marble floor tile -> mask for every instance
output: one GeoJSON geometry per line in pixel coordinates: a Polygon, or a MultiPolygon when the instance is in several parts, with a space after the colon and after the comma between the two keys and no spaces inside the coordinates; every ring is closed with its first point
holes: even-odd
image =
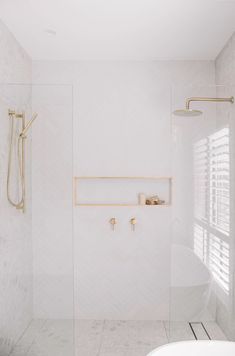
{"type": "MultiPolygon", "coordinates": [[[[74,356],[75,349],[75,356],[146,356],[149,352],[158,347],[169,342],[188,340],[193,340],[195,339],[188,322],[183,322],[143,321],[107,321],[85,320],[78,320],[74,322],[69,320],[33,320],[18,342],[10,356],[74,356]]],[[[221,340],[226,340],[225,336],[221,330],[215,322],[203,322],[204,325],[212,339],[221,340]]]]}
{"type": "Polygon", "coordinates": [[[203,322],[203,323],[206,329],[212,340],[227,340],[226,336],[225,335],[216,322],[212,321],[203,322]]]}
{"type": "Polygon", "coordinates": [[[103,332],[104,325],[104,321],[88,320],[76,320],[74,326],[75,328],[74,333],[75,337],[74,341],[76,352],[76,356],[94,356],[98,355],[101,347],[103,332]]]}
{"type": "Polygon", "coordinates": [[[31,347],[31,343],[30,345],[23,345],[17,344],[11,352],[9,356],[24,356],[29,354],[29,351],[31,347]]]}
{"type": "Polygon", "coordinates": [[[65,356],[63,355],[73,356],[74,344],[74,337],[73,322],[69,320],[47,320],[42,329],[41,328],[41,332],[35,339],[30,350],[30,356],[45,356],[65,356]]]}
{"type": "Polygon", "coordinates": [[[173,342],[189,340],[195,340],[195,338],[189,325],[190,324],[186,322],[177,321],[173,322],[164,322],[169,342],[173,342]]]}
{"type": "Polygon", "coordinates": [[[75,350],[75,356],[98,356],[100,355],[100,351],[99,348],[95,348],[89,347],[89,345],[86,347],[77,347],[75,350]]]}
{"type": "Polygon", "coordinates": [[[20,338],[10,354],[10,356],[24,356],[28,355],[28,353],[34,341],[37,337],[37,336],[41,334],[44,324],[45,326],[46,320],[36,319],[38,320],[33,320],[29,325],[20,338]]]}
{"type": "Polygon", "coordinates": [[[119,349],[105,349],[100,352],[99,356],[146,356],[154,349],[150,348],[143,348],[127,349],[123,349],[117,348],[119,349]]]}
{"type": "Polygon", "coordinates": [[[106,349],[114,348],[114,349],[118,348],[122,349],[127,348],[131,349],[155,347],[164,344],[168,342],[164,325],[164,323],[160,321],[105,321],[103,337],[102,346],[101,350],[106,349]]]}
{"type": "Polygon", "coordinates": [[[18,342],[10,356],[62,356],[66,355],[69,356],[73,356],[73,322],[68,320],[34,320],[18,342]]]}

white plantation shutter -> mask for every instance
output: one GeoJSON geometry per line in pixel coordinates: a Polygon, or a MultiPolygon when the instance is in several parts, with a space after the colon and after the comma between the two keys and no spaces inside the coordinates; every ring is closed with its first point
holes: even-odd
{"type": "Polygon", "coordinates": [[[229,145],[229,133],[228,128],[224,128],[216,133],[209,137],[209,150],[210,160],[209,164],[210,170],[210,176],[209,180],[210,184],[210,207],[209,211],[210,215],[210,222],[213,227],[229,236],[230,223],[229,218],[230,218],[229,205],[230,179],[229,145]]]}
{"type": "Polygon", "coordinates": [[[229,128],[224,128],[209,136],[197,142],[194,146],[194,207],[195,215],[194,238],[194,251],[207,265],[213,273],[215,279],[223,290],[228,294],[230,282],[229,277],[229,245],[230,223],[230,170],[229,147],[229,128]]]}
{"type": "Polygon", "coordinates": [[[194,189],[194,195],[195,199],[194,201],[195,215],[198,219],[206,221],[207,217],[207,210],[208,198],[207,200],[208,182],[208,140],[207,138],[201,140],[195,144],[194,149],[194,176],[195,180],[194,189]]]}
{"type": "Polygon", "coordinates": [[[194,225],[194,250],[195,252],[201,260],[206,263],[207,261],[207,230],[203,228],[203,227],[196,223],[194,225]]]}
{"type": "Polygon", "coordinates": [[[209,259],[208,264],[216,280],[228,294],[229,290],[229,244],[221,239],[212,234],[210,234],[209,243],[209,259]]]}

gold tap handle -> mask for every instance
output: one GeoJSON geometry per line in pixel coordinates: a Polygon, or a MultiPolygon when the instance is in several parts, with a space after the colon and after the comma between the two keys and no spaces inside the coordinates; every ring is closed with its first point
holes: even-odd
{"type": "Polygon", "coordinates": [[[135,217],[130,220],[130,221],[132,228],[133,231],[135,231],[135,226],[137,223],[137,221],[135,217]]]}
{"type": "Polygon", "coordinates": [[[115,228],[115,226],[117,223],[117,219],[115,218],[111,218],[109,221],[111,225],[113,232],[115,228]]]}

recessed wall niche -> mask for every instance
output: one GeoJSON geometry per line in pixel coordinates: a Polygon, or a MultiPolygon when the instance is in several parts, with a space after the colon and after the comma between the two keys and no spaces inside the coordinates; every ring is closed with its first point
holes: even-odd
{"type": "Polygon", "coordinates": [[[172,177],[113,177],[109,176],[101,177],[91,177],[78,176],[74,178],[74,206],[130,206],[153,207],[164,207],[171,205],[172,177]],[[156,196],[163,202],[155,205],[141,204],[140,202],[140,194],[145,196],[146,200],[156,196]]]}

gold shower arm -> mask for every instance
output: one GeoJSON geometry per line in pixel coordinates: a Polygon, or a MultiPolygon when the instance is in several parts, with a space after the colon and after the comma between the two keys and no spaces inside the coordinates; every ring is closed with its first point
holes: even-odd
{"type": "Polygon", "coordinates": [[[191,97],[186,99],[186,109],[189,110],[190,108],[190,103],[194,101],[203,102],[227,102],[234,103],[234,98],[232,95],[231,97],[225,98],[207,97],[191,97]]]}

